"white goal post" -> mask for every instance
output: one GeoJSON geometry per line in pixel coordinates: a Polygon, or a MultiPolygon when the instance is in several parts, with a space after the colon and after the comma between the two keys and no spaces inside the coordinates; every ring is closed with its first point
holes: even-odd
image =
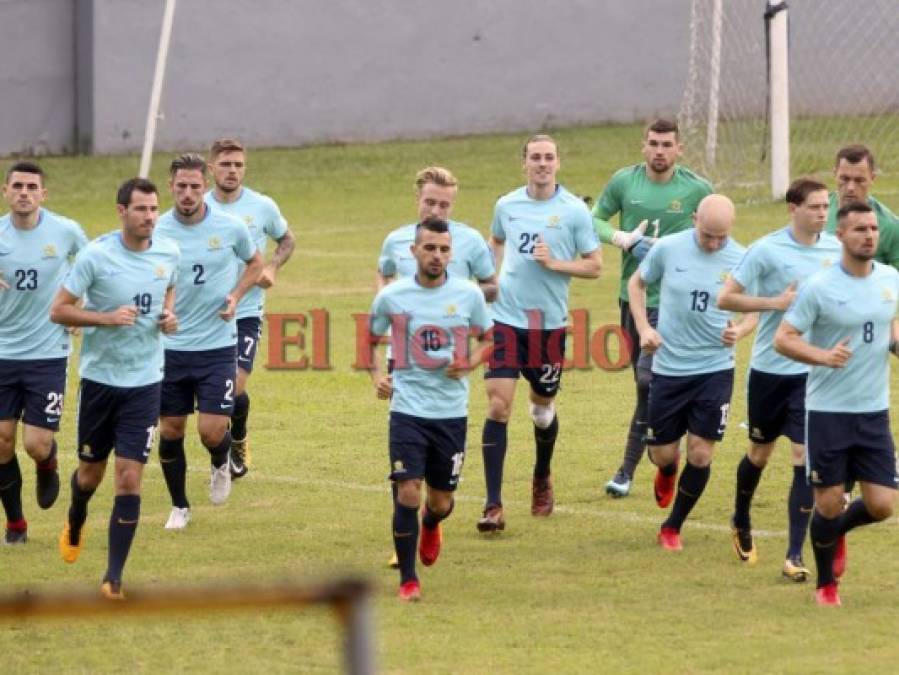
{"type": "Polygon", "coordinates": [[[845,0],[691,0],[689,70],[679,119],[686,146],[685,162],[717,183],[753,198],[764,194],[782,197],[792,176],[829,173],[837,148],[850,143],[863,143],[872,148],[882,172],[899,171],[899,93],[895,73],[899,71],[899,11],[896,0],[853,0],[849,12],[845,0]]]}

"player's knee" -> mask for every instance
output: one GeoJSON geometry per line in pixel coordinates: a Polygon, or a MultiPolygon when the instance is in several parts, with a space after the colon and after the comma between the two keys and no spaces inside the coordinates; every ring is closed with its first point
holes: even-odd
{"type": "Polygon", "coordinates": [[[555,413],[553,404],[546,405],[536,404],[529,401],[529,413],[536,427],[540,429],[545,429],[550,426],[555,416],[555,413]]]}
{"type": "Polygon", "coordinates": [[[842,487],[835,489],[816,490],[815,497],[815,510],[822,516],[827,519],[833,519],[839,517],[844,508],[844,503],[842,487]]]}
{"type": "Polygon", "coordinates": [[[489,400],[487,416],[492,420],[503,423],[507,423],[511,414],[511,402],[500,396],[491,396],[489,400]]]}
{"type": "Polygon", "coordinates": [[[186,418],[162,417],[159,424],[159,431],[161,438],[169,440],[176,440],[185,436],[186,424],[186,418]]]}
{"type": "Polygon", "coordinates": [[[759,468],[763,468],[767,465],[774,448],[774,444],[761,444],[751,443],[747,454],[751,463],[759,468]]]}
{"type": "Polygon", "coordinates": [[[894,511],[894,495],[890,493],[890,496],[881,497],[871,500],[866,500],[865,505],[867,510],[872,518],[876,521],[880,521],[885,520],[891,517],[894,511]]]}
{"type": "Polygon", "coordinates": [[[99,485],[104,475],[106,466],[105,463],[89,463],[81,462],[77,470],[77,476],[76,480],[80,489],[85,490],[95,490],[99,485]]]}
{"type": "Polygon", "coordinates": [[[408,508],[418,508],[420,504],[421,492],[421,482],[417,480],[405,480],[397,483],[397,489],[396,498],[398,503],[408,508]]]}
{"type": "Polygon", "coordinates": [[[11,460],[15,451],[15,437],[7,434],[0,434],[0,464],[4,464],[11,460]]]}
{"type": "Polygon", "coordinates": [[[223,441],[227,428],[221,428],[213,427],[211,428],[203,429],[199,431],[200,440],[204,447],[211,450],[217,448],[223,441]]]}
{"type": "Polygon", "coordinates": [[[117,495],[136,494],[140,494],[141,476],[141,472],[136,468],[129,467],[124,469],[118,470],[116,472],[115,486],[117,495]]]}
{"type": "Polygon", "coordinates": [[[714,446],[712,442],[693,437],[688,445],[687,458],[689,463],[698,468],[704,468],[710,465],[712,461],[714,446]]]}
{"type": "Polygon", "coordinates": [[[46,437],[42,436],[26,437],[23,444],[26,452],[31,458],[40,461],[46,459],[51,450],[53,439],[52,434],[48,434],[46,437]]]}

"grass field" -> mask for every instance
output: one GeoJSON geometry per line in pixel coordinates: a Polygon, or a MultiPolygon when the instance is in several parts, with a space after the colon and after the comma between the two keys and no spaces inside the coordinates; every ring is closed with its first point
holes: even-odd
{"type": "MultiPolygon", "coordinates": [[[[247,183],[277,199],[298,237],[298,250],[267,297],[271,312],[303,312],[322,307],[330,312],[330,371],[267,371],[264,344],[250,386],[253,465],[225,506],[212,508],[206,495],[208,458],[194,434],[188,435],[189,489],[195,518],[184,532],[163,531],[170,504],[154,455],[145,474],[142,520],[126,571],[125,590],[131,585],[252,582],[295,576],[316,579],[344,571],[373,579],[379,668],[394,673],[793,672],[892,672],[899,654],[895,608],[899,594],[896,521],[852,533],[842,609],[824,611],[814,605],[812,584],[794,585],[781,579],[790,468],[785,446],[779,448],[759,488],[753,512],[761,556],[756,568],[741,567],[730,550],[729,524],[735,466],[745,450],[743,379],[749,342],[742,344],[730,429],[717,454],[709,487],[683,531],[685,550],[673,556],[658,549],[654,537],[663,516],[652,501],[652,469],[643,462],[631,497],[615,502],[601,488],[617,467],[633,404],[631,371],[570,371],[558,404],[561,428],[554,464],[557,507],[552,518],[537,521],[528,514],[533,443],[522,384],[511,424],[505,488],[508,526],[503,536],[485,541],[474,530],[484,494],[479,442],[485,406],[481,377],[473,376],[468,455],[456,510],[445,526],[444,548],[437,566],[420,572],[425,600],[411,607],[395,600],[397,575],[385,565],[391,549],[385,404],[375,399],[367,374],[354,371],[354,313],[367,311],[372,300],[377,253],[386,232],[415,218],[412,177],[425,164],[448,165],[462,181],[454,216],[486,232],[495,198],[522,183],[519,156],[522,135],[251,152],[247,183]]],[[[323,610],[238,615],[0,625],[0,661],[4,673],[84,672],[332,672],[341,668],[340,638],[331,614],[323,610]]],[[[76,565],[65,566],[55,548],[69,498],[68,477],[74,466],[74,366],[60,439],[63,492],[50,512],[40,512],[33,500],[33,473],[22,457],[30,541],[26,547],[0,548],[0,589],[98,588],[104,568],[111,485],[105,482],[92,502],[85,551],[76,565]]],[[[92,236],[115,227],[114,190],[137,166],[136,158],[47,158],[49,207],[78,219],[92,236]]],[[[560,130],[563,182],[576,193],[595,196],[616,168],[639,160],[639,130],[633,126],[560,130]]],[[[618,254],[607,247],[602,280],[572,282],[570,308],[589,309],[592,327],[617,321],[618,254]]],[[[783,204],[756,203],[740,208],[735,237],[745,244],[787,221],[783,204]]],[[[899,178],[884,175],[874,189],[892,207],[899,207],[899,178]]],[[[163,185],[169,156],[158,156],[154,175],[163,185]]]]}

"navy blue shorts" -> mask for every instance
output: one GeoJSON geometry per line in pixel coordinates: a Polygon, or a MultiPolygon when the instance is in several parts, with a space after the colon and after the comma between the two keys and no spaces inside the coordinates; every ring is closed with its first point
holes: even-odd
{"type": "Polygon", "coordinates": [[[162,382],[136,387],[115,387],[82,378],[79,391],[77,422],[78,456],[80,460],[93,463],[105,461],[114,447],[116,456],[144,463],[148,461],[158,423],[162,382]]]}
{"type": "Polygon", "coordinates": [[[733,386],[734,370],[730,369],[716,372],[689,376],[668,376],[654,373],[649,393],[647,443],[651,446],[665,445],[675,442],[688,432],[695,436],[712,441],[721,441],[725,432],[733,386]]]}
{"type": "Polygon", "coordinates": [[[867,482],[896,489],[897,480],[895,449],[890,429],[889,410],[871,413],[844,413],[807,411],[807,470],[810,483],[815,487],[829,487],[855,480],[867,482]]]}
{"type": "Polygon", "coordinates": [[[260,317],[246,317],[237,319],[237,329],[238,333],[237,344],[237,366],[248,373],[252,372],[259,342],[262,332],[262,322],[260,317]]]}
{"type": "MultiPolygon", "coordinates": [[[[629,342],[628,346],[631,364],[635,374],[637,369],[645,369],[651,372],[653,354],[640,350],[640,340],[634,319],[630,311],[630,306],[628,302],[619,299],[620,315],[620,326],[628,337],[629,342]]],[[[657,328],[658,320],[658,307],[646,307],[647,318],[651,327],[657,328]]]]}
{"type": "Polygon", "coordinates": [[[389,422],[389,455],[391,466],[390,480],[397,481],[423,478],[429,487],[445,491],[454,491],[457,487],[465,456],[467,418],[428,419],[391,411],[389,422]]]}
{"type": "Polygon", "coordinates": [[[62,414],[67,374],[67,357],[62,358],[23,360],[0,359],[0,419],[22,419],[25,424],[50,430],[56,432],[59,428],[59,422],[62,414]]]}
{"type": "Polygon", "coordinates": [[[765,444],[775,442],[779,436],[785,435],[794,443],[805,444],[805,406],[806,374],[792,375],[779,375],[750,369],[747,384],[749,438],[753,443],[765,444]]]}
{"type": "Polygon", "coordinates": [[[559,391],[566,344],[566,328],[546,330],[517,328],[496,321],[492,333],[495,347],[489,358],[485,371],[485,378],[502,378],[517,379],[520,374],[529,382],[532,390],[538,395],[544,397],[554,397],[559,391]]]}
{"type": "Polygon", "coordinates": [[[236,379],[236,347],[226,347],[203,351],[185,351],[165,350],[165,367],[162,388],[160,415],[164,417],[173,416],[178,417],[193,414],[195,407],[202,413],[227,416],[231,416],[233,410],[236,379]]]}

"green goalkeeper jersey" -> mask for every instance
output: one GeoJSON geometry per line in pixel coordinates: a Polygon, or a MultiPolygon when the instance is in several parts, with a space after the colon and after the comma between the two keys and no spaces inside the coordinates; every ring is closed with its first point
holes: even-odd
{"type": "MultiPolygon", "coordinates": [[[[677,165],[671,178],[667,183],[657,183],[650,180],[646,172],[646,165],[642,163],[623,168],[616,172],[597,200],[592,213],[595,228],[602,242],[610,243],[615,230],[607,221],[619,212],[619,228],[625,232],[633,231],[643,219],[648,221],[647,234],[651,237],[658,226],[658,237],[680,232],[693,226],[692,216],[701,200],[713,191],[708,181],[685,167],[677,165]]],[[[638,266],[638,261],[628,252],[623,250],[620,285],[620,300],[627,301],[627,282],[638,266]]],[[[659,283],[647,287],[647,307],[659,307],[659,283]]]]}
{"type": "MultiPolygon", "coordinates": [[[[874,210],[878,222],[879,242],[875,256],[875,260],[899,269],[899,217],[888,208],[873,197],[869,197],[866,202],[874,210]]],[[[829,233],[833,233],[836,228],[836,215],[839,209],[839,201],[837,193],[830,193],[827,223],[824,229],[829,233]]]]}

